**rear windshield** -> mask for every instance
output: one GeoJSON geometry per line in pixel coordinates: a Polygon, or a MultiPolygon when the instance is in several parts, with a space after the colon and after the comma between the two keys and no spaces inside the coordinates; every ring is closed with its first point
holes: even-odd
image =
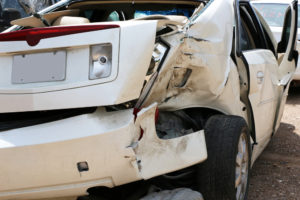
{"type": "Polygon", "coordinates": [[[175,9],[165,10],[150,11],[148,10],[136,10],[134,16],[134,18],[138,18],[150,15],[179,15],[189,17],[192,15],[194,10],[192,9],[187,9],[177,8],[173,8],[175,9]]]}
{"type": "Polygon", "coordinates": [[[81,16],[87,18],[91,22],[115,21],[122,21],[126,20],[135,19],[151,15],[176,15],[190,17],[194,13],[196,6],[192,5],[170,4],[135,4],[135,5],[123,3],[124,4],[111,4],[87,5],[78,7],[81,11],[81,16]]]}
{"type": "MultiPolygon", "coordinates": [[[[289,5],[288,4],[274,3],[255,3],[251,4],[256,8],[258,9],[258,10],[265,19],[269,26],[278,27],[283,27],[284,20],[286,9],[287,9],[289,5]]],[[[300,16],[298,16],[298,27],[300,27],[300,16]]],[[[298,8],[299,10],[299,6],[298,4],[298,8]]]]}

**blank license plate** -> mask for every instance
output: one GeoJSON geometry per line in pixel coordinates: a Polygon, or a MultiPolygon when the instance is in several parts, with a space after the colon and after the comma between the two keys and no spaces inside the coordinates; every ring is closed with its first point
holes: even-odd
{"type": "Polygon", "coordinates": [[[41,53],[31,54],[17,55],[13,57],[12,76],[12,83],[19,84],[45,82],[60,81],[65,80],[66,74],[66,51],[58,51],[54,52],[41,53]]]}

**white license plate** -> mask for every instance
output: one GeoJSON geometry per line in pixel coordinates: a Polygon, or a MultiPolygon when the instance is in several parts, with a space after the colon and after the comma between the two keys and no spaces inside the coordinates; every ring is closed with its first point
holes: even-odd
{"type": "Polygon", "coordinates": [[[54,52],[38,53],[32,54],[16,55],[13,57],[12,76],[12,83],[19,84],[45,82],[60,81],[65,80],[66,74],[66,51],[56,51],[54,52]]]}

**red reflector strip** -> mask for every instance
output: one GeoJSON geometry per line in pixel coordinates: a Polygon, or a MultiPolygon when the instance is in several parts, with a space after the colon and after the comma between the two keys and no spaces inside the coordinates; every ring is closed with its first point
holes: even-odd
{"type": "Polygon", "coordinates": [[[56,27],[36,28],[23,30],[5,33],[0,34],[0,41],[27,41],[27,43],[31,46],[35,46],[43,39],[56,37],[68,35],[81,33],[94,31],[107,29],[118,28],[119,28],[119,25],[86,25],[84,26],[68,26],[56,27]]]}

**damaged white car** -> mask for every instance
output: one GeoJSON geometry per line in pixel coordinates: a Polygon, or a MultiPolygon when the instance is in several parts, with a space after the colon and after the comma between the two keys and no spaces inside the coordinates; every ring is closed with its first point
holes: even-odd
{"type": "MultiPolygon", "coordinates": [[[[292,2],[286,13],[281,41],[277,44],[269,28],[263,19],[255,13],[248,0],[178,0],[173,1],[141,0],[128,1],[74,0],[64,0],[31,17],[12,21],[13,27],[0,34],[0,159],[0,199],[30,199],[65,196],[84,195],[98,187],[110,188],[156,177],[154,183],[162,189],[189,187],[202,193],[205,199],[245,199],[247,195],[250,167],[269,142],[279,125],[289,86],[296,68],[298,55],[295,48],[297,32],[297,1],[292,2]]],[[[126,199],[121,196],[113,199],[126,199]]]]}

